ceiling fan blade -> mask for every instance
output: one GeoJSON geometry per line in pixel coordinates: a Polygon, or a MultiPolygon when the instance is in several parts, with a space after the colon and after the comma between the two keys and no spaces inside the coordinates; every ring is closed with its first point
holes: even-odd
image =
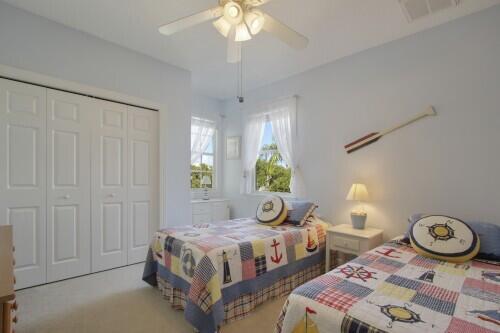
{"type": "Polygon", "coordinates": [[[228,39],[227,60],[228,63],[237,63],[241,62],[241,52],[242,42],[236,42],[234,39],[235,33],[231,31],[229,34],[228,39]]]}
{"type": "Polygon", "coordinates": [[[246,0],[244,1],[245,5],[248,5],[252,7],[255,7],[263,5],[271,1],[272,0],[246,0]]]}
{"type": "Polygon", "coordinates": [[[264,13],[265,21],[263,28],[266,31],[270,33],[287,44],[291,47],[297,49],[303,49],[307,47],[309,40],[304,36],[290,28],[278,20],[274,18],[269,15],[264,13]]]}
{"type": "Polygon", "coordinates": [[[175,21],[164,25],[159,28],[159,32],[163,34],[168,36],[173,34],[177,32],[191,27],[213,19],[217,18],[223,15],[223,7],[218,6],[193,15],[188,16],[175,21]]]}

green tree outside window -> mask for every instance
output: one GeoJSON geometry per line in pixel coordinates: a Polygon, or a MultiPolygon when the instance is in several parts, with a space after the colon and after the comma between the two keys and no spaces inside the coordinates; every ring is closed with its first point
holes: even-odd
{"type": "Polygon", "coordinates": [[[284,162],[282,157],[278,150],[276,143],[272,143],[263,145],[258,159],[256,163],[256,190],[260,192],[273,192],[290,193],[291,168],[284,162]]]}

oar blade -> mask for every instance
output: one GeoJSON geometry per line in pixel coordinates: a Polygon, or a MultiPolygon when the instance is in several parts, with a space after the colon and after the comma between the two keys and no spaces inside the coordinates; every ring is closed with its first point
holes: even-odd
{"type": "Polygon", "coordinates": [[[375,142],[379,140],[381,136],[379,132],[373,132],[359,139],[348,144],[344,147],[347,153],[349,154],[370,144],[375,142]]]}

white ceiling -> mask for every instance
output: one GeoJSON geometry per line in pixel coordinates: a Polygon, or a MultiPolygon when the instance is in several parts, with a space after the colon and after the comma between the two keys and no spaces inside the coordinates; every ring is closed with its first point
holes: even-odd
{"type": "MultiPolygon", "coordinates": [[[[265,11],[273,15],[296,30],[310,38],[308,49],[297,51],[292,49],[264,33],[244,44],[244,79],[245,89],[252,89],[355,53],[432,27],[500,3],[500,0],[461,0],[458,7],[433,14],[427,17],[408,23],[397,0],[274,0],[262,7],[265,11]]],[[[205,95],[222,99],[234,96],[236,92],[236,65],[226,64],[226,41],[208,22],[168,37],[159,34],[157,28],[162,24],[216,5],[218,0],[2,0],[15,6],[63,24],[191,71],[194,90],[205,95]]]]}

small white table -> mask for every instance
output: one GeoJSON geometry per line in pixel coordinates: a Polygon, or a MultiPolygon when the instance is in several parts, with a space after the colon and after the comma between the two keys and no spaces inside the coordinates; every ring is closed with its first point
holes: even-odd
{"type": "Polygon", "coordinates": [[[207,200],[199,199],[191,201],[192,209],[192,224],[199,224],[215,222],[229,220],[230,216],[229,211],[229,205],[230,201],[228,199],[220,198],[215,198],[207,200]]]}
{"type": "Polygon", "coordinates": [[[330,270],[331,259],[330,256],[330,251],[332,250],[355,255],[357,256],[374,248],[382,244],[383,242],[383,230],[374,228],[355,229],[349,224],[342,224],[340,225],[333,226],[327,229],[326,242],[326,273],[330,270]]]}

